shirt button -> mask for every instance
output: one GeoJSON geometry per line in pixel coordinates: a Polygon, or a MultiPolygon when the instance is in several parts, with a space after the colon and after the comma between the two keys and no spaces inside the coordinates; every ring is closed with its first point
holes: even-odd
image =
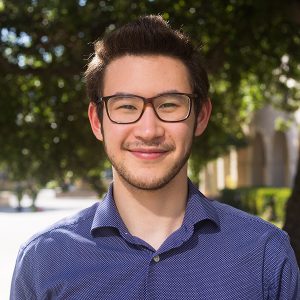
{"type": "Polygon", "coordinates": [[[155,256],[154,255],[153,259],[156,263],[160,261],[160,259],[159,255],[155,256]]]}

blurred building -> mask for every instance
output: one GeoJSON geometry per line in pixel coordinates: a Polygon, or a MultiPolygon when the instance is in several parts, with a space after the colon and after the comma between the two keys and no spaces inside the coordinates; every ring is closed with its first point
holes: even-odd
{"type": "Polygon", "coordinates": [[[208,163],[204,169],[200,172],[200,188],[205,194],[214,196],[218,195],[219,191],[225,188],[231,188],[255,186],[291,187],[293,183],[293,179],[296,172],[300,141],[299,136],[300,114],[300,110],[293,114],[277,110],[271,106],[267,106],[255,113],[251,122],[245,129],[247,135],[249,139],[249,143],[247,147],[238,149],[234,148],[226,155],[208,163]],[[285,130],[279,129],[280,124],[287,124],[285,130]]]}

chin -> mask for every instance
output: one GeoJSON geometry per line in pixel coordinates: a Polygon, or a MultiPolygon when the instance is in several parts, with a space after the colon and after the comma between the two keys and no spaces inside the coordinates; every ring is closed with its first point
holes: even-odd
{"type": "Polygon", "coordinates": [[[152,180],[150,176],[146,177],[142,176],[145,178],[129,176],[128,175],[127,173],[124,177],[124,174],[119,174],[123,179],[126,183],[135,188],[138,189],[146,191],[153,191],[158,190],[163,188],[172,181],[172,180],[176,175],[177,174],[172,174],[172,176],[164,176],[160,178],[153,178],[152,180]]]}

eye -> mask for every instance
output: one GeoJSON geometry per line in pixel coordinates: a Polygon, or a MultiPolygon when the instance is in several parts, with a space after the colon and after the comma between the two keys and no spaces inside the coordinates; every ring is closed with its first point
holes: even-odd
{"type": "Polygon", "coordinates": [[[119,105],[119,106],[114,108],[117,110],[121,110],[119,109],[126,110],[130,110],[128,111],[132,110],[136,110],[138,109],[134,106],[129,104],[124,104],[123,105],[119,105]]]}
{"type": "Polygon", "coordinates": [[[158,107],[160,108],[164,108],[162,109],[167,108],[175,108],[179,106],[175,103],[171,102],[165,102],[167,103],[163,103],[158,107]]]}
{"type": "Polygon", "coordinates": [[[161,103],[157,108],[158,111],[163,112],[167,112],[165,113],[170,112],[177,111],[180,106],[176,101],[172,101],[168,100],[168,101],[161,103]]]}
{"type": "Polygon", "coordinates": [[[111,111],[115,111],[127,113],[131,112],[132,113],[136,111],[140,110],[140,106],[144,105],[142,100],[138,98],[125,95],[126,96],[116,96],[110,99],[109,104],[109,108],[111,111]]]}

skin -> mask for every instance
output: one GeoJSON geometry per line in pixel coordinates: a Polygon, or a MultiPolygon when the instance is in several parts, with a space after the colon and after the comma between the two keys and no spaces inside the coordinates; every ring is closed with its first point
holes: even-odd
{"type": "MultiPolygon", "coordinates": [[[[188,120],[176,123],[168,123],[160,121],[156,116],[151,106],[147,106],[142,117],[137,123],[124,125],[111,123],[104,109],[102,124],[100,123],[95,106],[90,104],[88,113],[92,129],[97,139],[104,142],[106,153],[113,166],[113,174],[114,182],[113,189],[115,202],[121,216],[130,233],[143,239],[156,249],[160,246],[167,237],[181,226],[184,215],[187,196],[187,160],[190,154],[193,138],[202,134],[207,125],[211,111],[211,104],[209,100],[203,104],[200,115],[196,118],[193,109],[188,120]]],[[[152,97],[162,93],[171,91],[175,92],[192,93],[188,71],[184,64],[179,60],[171,57],[156,55],[138,56],[128,55],[114,60],[108,65],[104,75],[103,94],[105,96],[121,93],[128,93],[148,97],[152,97]]]]}

